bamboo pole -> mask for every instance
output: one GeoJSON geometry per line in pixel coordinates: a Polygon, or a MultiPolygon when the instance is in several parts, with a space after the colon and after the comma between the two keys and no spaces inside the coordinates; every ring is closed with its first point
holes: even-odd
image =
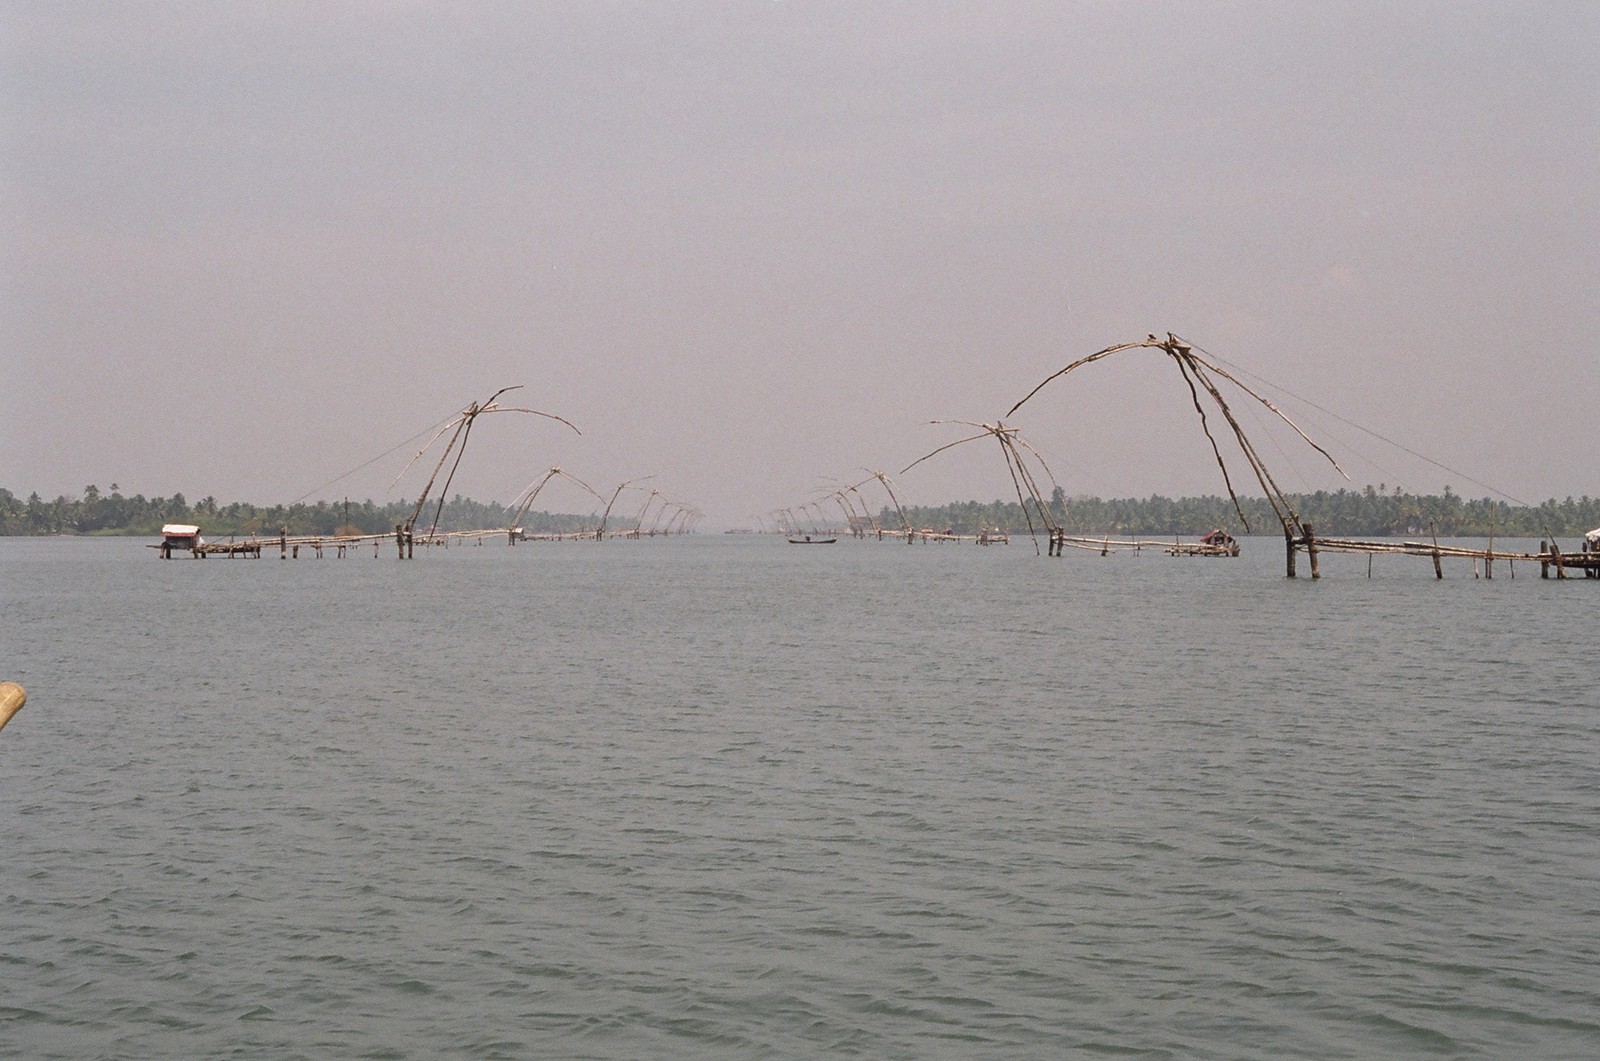
{"type": "Polygon", "coordinates": [[[1484,570],[1486,579],[1492,580],[1495,527],[1494,517],[1498,504],[1491,502],[1490,513],[1490,531],[1488,539],[1488,548],[1486,553],[1484,570]]]}
{"type": "Polygon", "coordinates": [[[1555,566],[1557,580],[1563,580],[1567,578],[1563,561],[1564,557],[1555,536],[1546,525],[1546,532],[1549,536],[1549,560],[1555,566]]]}
{"type": "Polygon", "coordinates": [[[24,705],[27,698],[25,689],[19,684],[7,681],[0,683],[0,730],[24,705]]]}
{"type": "Polygon", "coordinates": [[[1546,544],[1541,541],[1539,551],[1532,553],[1522,553],[1415,542],[1372,541],[1357,539],[1341,539],[1318,537],[1317,541],[1319,552],[1344,552],[1349,553],[1410,555],[1431,557],[1435,549],[1443,557],[1485,558],[1512,561],[1516,559],[1537,560],[1544,553],[1546,544]]]}

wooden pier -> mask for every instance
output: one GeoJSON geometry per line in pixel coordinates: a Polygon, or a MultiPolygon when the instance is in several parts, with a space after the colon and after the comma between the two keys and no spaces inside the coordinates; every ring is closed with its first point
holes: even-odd
{"type": "Polygon", "coordinates": [[[1203,539],[1186,543],[1177,537],[1170,541],[1120,538],[1108,536],[1097,537],[1069,535],[1058,527],[1049,534],[1049,556],[1063,556],[1068,548],[1097,552],[1104,556],[1116,552],[1130,551],[1138,554],[1146,550],[1157,551],[1173,556],[1235,557],[1241,555],[1238,543],[1230,537],[1227,544],[1212,544],[1203,539]]]}
{"type": "MultiPolygon", "coordinates": [[[[401,524],[391,532],[380,534],[322,535],[290,535],[286,531],[274,536],[229,537],[226,541],[198,542],[180,547],[167,541],[149,546],[163,559],[170,559],[177,554],[186,554],[198,559],[217,557],[258,559],[276,549],[279,559],[300,559],[303,551],[308,558],[321,559],[330,554],[340,558],[370,545],[374,557],[379,556],[385,543],[393,542],[397,556],[403,559],[413,558],[416,546],[447,548],[470,544],[481,545],[489,539],[504,539],[511,545],[528,542],[591,541],[598,539],[594,529],[562,533],[527,533],[520,527],[418,534],[401,524]]],[[[668,531],[620,532],[606,537],[634,538],[668,536],[668,531]]],[[[689,533],[677,529],[673,534],[689,533]]]]}
{"type": "Polygon", "coordinates": [[[1529,553],[1494,549],[1492,542],[1484,548],[1440,544],[1435,536],[1430,542],[1366,540],[1318,537],[1310,524],[1302,524],[1303,534],[1297,535],[1285,528],[1287,578],[1297,578],[1297,555],[1303,551],[1308,558],[1311,578],[1320,579],[1319,554],[1326,552],[1368,555],[1368,577],[1371,573],[1371,558],[1380,555],[1398,555],[1431,558],[1436,579],[1444,578],[1444,558],[1471,559],[1474,577],[1493,579],[1495,561],[1505,561],[1510,577],[1515,578],[1515,562],[1538,563],[1541,578],[1565,579],[1571,577],[1600,579],[1600,551],[1586,541],[1578,552],[1564,552],[1555,541],[1541,540],[1537,552],[1529,553]]]}
{"type": "MultiPolygon", "coordinates": [[[[379,555],[383,542],[394,541],[399,556],[409,559],[417,544],[446,548],[471,542],[477,544],[488,538],[509,537],[512,532],[507,529],[443,532],[422,536],[409,533],[401,526],[395,532],[380,534],[330,535],[290,535],[285,532],[269,537],[252,536],[245,538],[230,537],[225,541],[203,542],[181,549],[165,542],[152,546],[162,559],[171,559],[174,553],[187,553],[196,559],[244,557],[258,559],[276,546],[279,559],[299,559],[303,548],[309,557],[321,559],[329,552],[340,558],[362,546],[372,546],[374,556],[379,555]]],[[[535,540],[528,536],[514,540],[535,540]]]]}

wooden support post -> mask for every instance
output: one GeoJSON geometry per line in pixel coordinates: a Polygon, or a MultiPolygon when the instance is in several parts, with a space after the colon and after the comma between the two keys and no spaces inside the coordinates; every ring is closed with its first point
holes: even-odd
{"type": "Polygon", "coordinates": [[[1296,566],[1296,542],[1291,529],[1286,523],[1284,529],[1286,545],[1287,578],[1293,579],[1297,577],[1296,566]]]}
{"type": "Polygon", "coordinates": [[[1437,539],[1436,525],[1430,523],[1430,529],[1434,547],[1433,554],[1433,563],[1436,575],[1436,579],[1442,579],[1442,568],[1440,555],[1437,539]]]}
{"type": "Polygon", "coordinates": [[[405,542],[403,525],[397,524],[395,527],[395,538],[397,546],[397,556],[400,560],[405,558],[405,542]]]}
{"type": "Polygon", "coordinates": [[[1309,524],[1302,524],[1304,532],[1304,539],[1310,564],[1312,580],[1318,580],[1320,576],[1316,543],[1313,527],[1309,524]]]}
{"type": "Polygon", "coordinates": [[[287,559],[286,533],[286,527],[281,526],[279,539],[280,551],[280,559],[287,559]]]}
{"type": "Polygon", "coordinates": [[[1539,544],[1540,566],[1540,575],[1541,579],[1549,579],[1548,543],[1542,539],[1539,544]]]}

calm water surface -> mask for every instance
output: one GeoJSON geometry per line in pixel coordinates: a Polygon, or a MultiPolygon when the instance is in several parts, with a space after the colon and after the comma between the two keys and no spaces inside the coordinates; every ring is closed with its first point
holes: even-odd
{"type": "Polygon", "coordinates": [[[1325,557],[1323,581],[1282,579],[1282,542],[1249,540],[1239,561],[1079,554],[869,542],[799,550],[769,538],[701,538],[454,548],[404,563],[369,550],[343,559],[158,561],[140,540],[0,539],[0,677],[27,685],[30,703],[0,735],[0,1055],[25,1057],[1060,1057],[1592,1057],[1600,1054],[1600,687],[1594,650],[1600,582],[1539,580],[1534,564],[1481,581],[1459,560],[1439,583],[1423,559],[1325,557]]]}

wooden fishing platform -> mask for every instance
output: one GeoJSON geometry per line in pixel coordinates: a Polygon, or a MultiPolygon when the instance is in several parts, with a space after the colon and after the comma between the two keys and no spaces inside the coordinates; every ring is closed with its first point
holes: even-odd
{"type": "Polygon", "coordinates": [[[1109,536],[1094,537],[1069,535],[1057,528],[1049,536],[1049,554],[1060,557],[1069,548],[1109,555],[1113,552],[1142,552],[1146,550],[1157,551],[1173,556],[1236,557],[1240,554],[1237,541],[1230,538],[1228,544],[1211,544],[1204,540],[1185,542],[1178,538],[1168,541],[1160,540],[1117,538],[1109,536]]]}
{"type": "Polygon", "coordinates": [[[1239,549],[1237,544],[1231,546],[1209,544],[1202,542],[1193,543],[1175,543],[1166,547],[1166,554],[1174,556],[1233,557],[1239,556],[1239,549]]]}
{"type": "Polygon", "coordinates": [[[329,551],[338,557],[370,545],[376,558],[385,543],[395,543],[395,548],[402,557],[409,557],[415,546],[447,548],[453,546],[482,545],[486,538],[504,538],[514,544],[520,541],[572,541],[594,538],[594,530],[568,535],[523,535],[522,528],[499,528],[495,530],[460,531],[438,531],[432,535],[409,535],[400,529],[383,535],[278,535],[273,538],[230,538],[225,541],[208,541],[184,547],[163,542],[149,547],[158,551],[163,560],[172,560],[174,554],[185,552],[199,561],[216,557],[248,557],[258,561],[264,553],[277,549],[279,560],[298,560],[302,549],[319,561],[329,551]]]}
{"type": "MultiPolygon", "coordinates": [[[[591,541],[597,538],[595,529],[561,533],[525,533],[521,527],[417,534],[409,532],[402,526],[391,532],[380,534],[327,535],[291,535],[284,533],[269,537],[253,536],[242,538],[231,536],[225,541],[202,541],[195,534],[193,542],[181,545],[169,540],[150,545],[162,559],[170,559],[178,553],[201,559],[216,557],[258,559],[275,548],[281,559],[300,559],[302,549],[311,557],[321,559],[329,552],[341,558],[361,547],[371,546],[374,556],[379,556],[385,542],[393,542],[400,558],[411,558],[415,546],[449,548],[469,544],[482,545],[485,540],[503,538],[513,545],[524,542],[591,541]]],[[[621,533],[609,536],[631,538],[665,536],[665,531],[643,534],[621,533]]]]}
{"type": "Polygon", "coordinates": [[[1600,551],[1586,541],[1579,552],[1564,552],[1554,541],[1542,540],[1536,553],[1495,550],[1492,540],[1486,548],[1440,544],[1436,538],[1429,542],[1407,541],[1382,541],[1319,537],[1309,524],[1301,524],[1303,533],[1298,536],[1285,529],[1287,577],[1297,578],[1297,555],[1303,551],[1307,554],[1312,579],[1320,578],[1318,559],[1321,552],[1365,554],[1369,557],[1368,574],[1370,578],[1372,557],[1379,555],[1401,555],[1431,558],[1436,578],[1443,579],[1444,558],[1469,559],[1473,562],[1474,577],[1493,578],[1495,561],[1505,561],[1511,577],[1515,579],[1515,562],[1539,563],[1541,579],[1573,577],[1600,579],[1600,551]]]}

